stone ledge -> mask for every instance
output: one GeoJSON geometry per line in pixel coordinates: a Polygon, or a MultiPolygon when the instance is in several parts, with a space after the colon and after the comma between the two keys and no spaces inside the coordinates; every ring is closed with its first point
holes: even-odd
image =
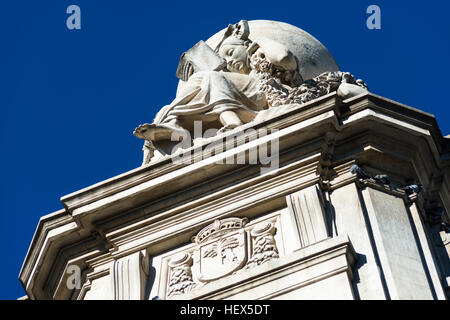
{"type": "MultiPolygon", "coordinates": [[[[180,171],[191,165],[182,163],[174,163],[171,161],[172,157],[165,157],[154,163],[131,170],[127,172],[62,197],[61,201],[66,209],[72,214],[77,209],[110,196],[143,184],[149,181],[164,177],[164,180],[172,172],[179,170],[180,171]]],[[[296,124],[300,124],[304,126],[303,122],[316,117],[315,125],[324,121],[319,116],[326,112],[333,110],[336,104],[336,94],[332,93],[303,105],[295,105],[295,108],[287,109],[271,119],[266,119],[263,121],[251,122],[238,128],[244,131],[251,128],[256,129],[264,127],[270,129],[281,129],[296,124]]],[[[215,141],[224,139],[228,136],[235,134],[233,130],[206,140],[201,146],[196,145],[184,151],[194,150],[201,147],[202,149],[206,148],[209,144],[215,141]]],[[[210,157],[213,162],[217,161],[218,155],[210,157]]],[[[225,153],[230,150],[224,148],[224,152],[220,156],[226,158],[225,153]]],[[[257,140],[270,140],[273,136],[268,134],[267,138],[257,140]]],[[[249,143],[242,146],[249,148],[249,143]]],[[[197,160],[194,165],[200,162],[197,160]]]]}

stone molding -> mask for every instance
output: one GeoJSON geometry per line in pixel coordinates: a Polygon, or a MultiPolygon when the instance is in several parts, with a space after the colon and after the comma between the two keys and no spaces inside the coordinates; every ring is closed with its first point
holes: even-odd
{"type": "Polygon", "coordinates": [[[323,197],[319,187],[314,185],[286,197],[287,205],[290,212],[293,223],[298,228],[299,242],[299,247],[305,247],[328,238],[328,231],[327,222],[323,205],[323,197]]]}
{"type": "Polygon", "coordinates": [[[145,253],[137,252],[121,259],[116,260],[112,263],[110,272],[112,281],[113,299],[116,300],[141,300],[145,299],[147,276],[148,278],[148,257],[145,253]]]}

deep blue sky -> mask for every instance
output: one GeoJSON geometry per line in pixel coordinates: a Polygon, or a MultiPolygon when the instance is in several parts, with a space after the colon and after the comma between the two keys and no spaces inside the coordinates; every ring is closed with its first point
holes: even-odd
{"type": "Polygon", "coordinates": [[[263,19],[283,21],[304,29],[320,40],[332,53],[343,71],[348,71],[365,80],[372,92],[434,114],[444,135],[450,134],[449,112],[450,90],[450,28],[449,24],[450,6],[449,1],[348,1],[207,1],[89,0],[2,0],[0,6],[0,134],[1,140],[0,241],[3,260],[0,266],[0,299],[15,299],[25,294],[18,280],[19,270],[40,217],[62,208],[59,197],[140,166],[142,141],[133,136],[132,131],[139,124],[152,121],[158,109],[172,100],[175,94],[177,82],[175,74],[180,55],[200,40],[205,40],[221,29],[242,19],[263,19]],[[74,31],[66,29],[66,8],[72,4],[80,5],[82,14],[82,29],[74,31]],[[380,5],[382,15],[382,29],[371,31],[366,28],[366,8],[372,4],[380,5]]]}

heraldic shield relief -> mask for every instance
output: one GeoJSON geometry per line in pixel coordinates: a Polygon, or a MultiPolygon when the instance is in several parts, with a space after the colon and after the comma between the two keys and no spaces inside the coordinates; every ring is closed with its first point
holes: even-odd
{"type": "Polygon", "coordinates": [[[201,282],[215,280],[224,276],[228,275],[242,267],[245,263],[247,258],[247,250],[246,239],[244,231],[241,231],[225,237],[221,237],[204,245],[200,246],[199,250],[200,266],[200,274],[198,278],[201,282]]]}
{"type": "Polygon", "coordinates": [[[243,228],[248,220],[236,218],[230,218],[222,220],[217,220],[212,224],[201,230],[193,240],[199,244],[198,248],[194,253],[194,260],[198,261],[199,271],[198,280],[202,282],[212,281],[230,274],[244,266],[247,260],[247,239],[246,234],[243,228]]]}
{"type": "Polygon", "coordinates": [[[279,257],[278,251],[274,237],[276,229],[274,223],[270,221],[264,221],[249,228],[245,227],[249,219],[233,217],[215,221],[201,230],[192,240],[196,245],[185,251],[172,256],[168,264],[170,270],[168,281],[167,297],[171,297],[184,294],[207,283],[246,269],[263,264],[268,261],[279,257]]]}

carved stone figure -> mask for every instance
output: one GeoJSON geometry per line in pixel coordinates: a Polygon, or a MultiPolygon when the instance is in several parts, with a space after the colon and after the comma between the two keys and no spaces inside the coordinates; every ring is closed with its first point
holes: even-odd
{"type": "MultiPolygon", "coordinates": [[[[202,121],[202,129],[217,128],[221,132],[233,129],[245,123],[251,122],[260,111],[293,103],[304,103],[334,91],[346,98],[365,92],[368,87],[360,80],[356,81],[352,75],[334,70],[324,73],[312,79],[303,79],[300,70],[302,57],[297,57],[284,45],[272,39],[259,37],[257,42],[250,39],[250,29],[247,21],[242,20],[238,23],[229,26],[214,51],[201,42],[183,55],[177,73],[183,80],[187,80],[180,88],[174,101],[160,110],[157,114],[152,124],[144,124],[135,129],[134,135],[148,141],[144,146],[144,164],[149,162],[153,155],[154,150],[170,141],[177,141],[186,137],[193,131],[194,121],[202,121]]],[[[159,152],[171,154],[170,147],[159,152]]]]}

